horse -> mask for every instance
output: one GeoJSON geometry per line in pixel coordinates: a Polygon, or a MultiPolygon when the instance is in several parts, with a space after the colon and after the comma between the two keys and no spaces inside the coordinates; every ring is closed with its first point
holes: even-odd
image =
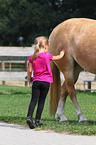
{"type": "Polygon", "coordinates": [[[61,50],[64,50],[65,54],[62,59],[61,59],[57,61],[51,62],[51,68],[52,70],[54,83],[50,86],[49,100],[50,102],[50,114],[55,116],[56,119],[59,119],[59,121],[63,121],[68,122],[68,120],[65,116],[64,113],[64,109],[67,97],[69,95],[74,105],[76,112],[78,120],[78,123],[83,122],[87,122],[87,120],[82,111],[77,100],[76,95],[76,91],[74,86],[76,82],[78,79],[79,73],[84,69],[89,72],[96,74],[96,25],[96,20],[85,18],[73,18],[66,20],[55,27],[51,33],[49,37],[49,41],[50,51],[49,51],[52,55],[56,55],[60,53],[61,50]],[[60,70],[64,76],[65,80],[62,86],[61,87],[60,78],[60,70]]]}

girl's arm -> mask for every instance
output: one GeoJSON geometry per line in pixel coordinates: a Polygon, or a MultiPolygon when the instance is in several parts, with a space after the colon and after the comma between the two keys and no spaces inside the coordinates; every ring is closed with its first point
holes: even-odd
{"type": "Polygon", "coordinates": [[[28,75],[27,81],[30,82],[31,81],[32,69],[32,63],[29,63],[28,71],[27,72],[27,77],[28,75]]]}
{"type": "Polygon", "coordinates": [[[54,55],[52,60],[57,60],[61,59],[64,55],[64,51],[61,51],[59,55],[55,56],[54,55]]]}

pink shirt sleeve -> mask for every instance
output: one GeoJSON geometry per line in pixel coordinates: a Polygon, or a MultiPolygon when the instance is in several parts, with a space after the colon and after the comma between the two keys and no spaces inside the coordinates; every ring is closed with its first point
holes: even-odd
{"type": "Polygon", "coordinates": [[[47,54],[50,61],[51,60],[53,59],[53,55],[49,53],[47,54]]]}

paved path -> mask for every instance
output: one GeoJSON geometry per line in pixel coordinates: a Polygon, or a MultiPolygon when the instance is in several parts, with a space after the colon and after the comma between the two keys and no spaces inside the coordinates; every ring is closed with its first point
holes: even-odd
{"type": "Polygon", "coordinates": [[[0,145],[96,145],[96,136],[83,136],[71,135],[67,135],[63,133],[63,134],[51,132],[49,131],[37,131],[22,127],[23,126],[9,124],[1,122],[0,123],[0,145]]]}

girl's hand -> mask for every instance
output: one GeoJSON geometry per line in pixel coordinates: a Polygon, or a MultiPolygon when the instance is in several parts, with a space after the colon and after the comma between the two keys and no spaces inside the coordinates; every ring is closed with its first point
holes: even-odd
{"type": "Polygon", "coordinates": [[[52,60],[57,60],[61,59],[64,55],[64,51],[61,51],[59,55],[55,56],[54,55],[52,60]]]}
{"type": "Polygon", "coordinates": [[[64,55],[64,51],[61,51],[60,54],[61,57],[65,56],[64,55]]]}

